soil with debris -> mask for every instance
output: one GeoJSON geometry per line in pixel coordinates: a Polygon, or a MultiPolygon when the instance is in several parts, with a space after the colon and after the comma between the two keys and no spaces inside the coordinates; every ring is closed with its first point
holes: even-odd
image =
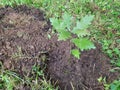
{"type": "MultiPolygon", "coordinates": [[[[41,11],[37,9],[33,8],[29,8],[25,6],[18,6],[14,8],[7,7],[3,8],[0,9],[0,60],[3,64],[5,68],[6,69],[14,71],[20,75],[21,77],[26,76],[30,76],[31,74],[32,66],[35,65],[47,66],[45,73],[46,73],[47,77],[49,77],[53,83],[56,83],[56,85],[59,85],[59,89],[62,90],[104,90],[104,88],[103,83],[99,83],[97,79],[100,77],[106,77],[107,82],[110,82],[114,80],[118,75],[109,71],[112,68],[110,64],[110,60],[101,50],[101,46],[97,44],[96,43],[96,48],[95,50],[83,51],[80,60],[75,59],[70,53],[71,48],[74,48],[74,44],[73,46],[69,41],[57,41],[57,37],[56,35],[52,35],[50,40],[47,35],[51,35],[51,26],[49,22],[44,18],[44,13],[41,11]]],[[[22,89],[27,87],[25,87],[21,87],[23,88],[18,90],[24,90],[22,89]]],[[[30,88],[28,89],[24,89],[27,90],[31,90],[30,88]]]]}

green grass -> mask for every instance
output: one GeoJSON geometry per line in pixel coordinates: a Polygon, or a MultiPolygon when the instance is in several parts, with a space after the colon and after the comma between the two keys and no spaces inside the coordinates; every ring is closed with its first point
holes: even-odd
{"type": "Polygon", "coordinates": [[[1,62],[0,67],[1,65],[0,70],[0,89],[5,90],[15,90],[20,88],[18,87],[25,85],[25,84],[29,87],[30,87],[31,90],[58,90],[57,86],[55,89],[54,87],[51,83],[50,80],[46,80],[43,70],[44,69],[39,68],[41,67],[39,66],[34,65],[31,71],[30,71],[32,75],[31,77],[25,76],[26,77],[21,77],[14,72],[9,70],[5,70],[1,62]]]}
{"type": "MultiPolygon", "coordinates": [[[[6,5],[12,6],[13,7],[17,5],[21,5],[25,4],[31,7],[31,6],[42,9],[42,10],[46,12],[46,17],[47,19],[56,17],[57,18],[62,18],[63,13],[66,12],[78,20],[79,20],[86,15],[87,15],[91,14],[95,16],[94,19],[93,23],[89,29],[91,33],[91,34],[89,37],[91,40],[92,41],[101,43],[102,45],[103,52],[106,53],[111,60],[112,65],[119,70],[120,68],[120,1],[118,0],[80,0],[0,0],[0,6],[2,7],[6,5]]],[[[119,90],[120,88],[120,82],[119,80],[115,80],[114,82],[110,84],[110,90],[119,90]]],[[[49,86],[47,82],[47,84],[42,85],[45,87],[49,86]]],[[[8,76],[4,76],[8,78],[8,82],[9,81],[9,77],[8,76]]],[[[5,75],[3,73],[1,77],[5,75]]],[[[45,83],[44,81],[43,79],[43,83],[45,83]]],[[[15,84],[11,85],[14,86],[14,85],[15,84]]],[[[51,88],[51,84],[50,86],[51,88]]],[[[49,89],[51,90],[53,89],[49,89]]]]}

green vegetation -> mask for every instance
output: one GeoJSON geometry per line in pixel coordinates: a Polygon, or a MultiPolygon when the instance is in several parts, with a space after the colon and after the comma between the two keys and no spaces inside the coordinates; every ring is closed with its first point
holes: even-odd
{"type": "Polygon", "coordinates": [[[58,90],[57,88],[55,89],[51,83],[50,81],[46,80],[43,70],[44,69],[39,68],[41,67],[39,66],[34,65],[31,71],[32,72],[32,76],[30,77],[25,76],[27,77],[21,77],[14,72],[9,70],[5,70],[1,62],[0,71],[0,89],[5,90],[3,89],[8,90],[19,89],[20,86],[25,84],[31,88],[33,90],[58,90]],[[39,78],[40,77],[42,78],[39,78]]]}
{"type": "Polygon", "coordinates": [[[119,90],[120,88],[120,80],[115,80],[112,84],[111,82],[110,89],[113,90],[119,90]]]}
{"type": "MultiPolygon", "coordinates": [[[[98,82],[103,84],[104,85],[104,89],[107,90],[109,90],[110,86],[110,84],[107,84],[106,77],[102,78],[104,77],[99,77],[98,80],[98,82]]],[[[114,90],[113,88],[112,90],[114,90]]]]}
{"type": "Polygon", "coordinates": [[[18,82],[23,82],[23,80],[15,73],[11,71],[5,70],[2,68],[1,67],[0,76],[0,89],[13,90],[13,87],[14,89],[17,85],[16,84],[20,83],[18,82]]]}
{"type": "MultiPolygon", "coordinates": [[[[17,5],[21,5],[25,4],[29,6],[33,6],[37,8],[39,8],[45,11],[46,11],[46,18],[50,20],[53,26],[54,30],[56,30],[57,31],[59,40],[65,40],[69,39],[70,41],[76,45],[76,49],[71,50],[71,52],[75,57],[80,58],[79,56],[80,54],[79,50],[81,51],[90,49],[95,47],[93,43],[90,41],[101,43],[104,54],[105,52],[111,60],[111,62],[114,67],[114,71],[120,70],[120,1],[118,0],[0,0],[0,6],[2,7],[6,5],[12,6],[13,7],[17,5]],[[74,38],[72,37],[73,34],[77,36],[74,38]],[[94,16],[94,21],[93,18],[93,14],[94,16]],[[92,23],[91,25],[91,21],[93,21],[92,23]]],[[[15,82],[23,82],[23,79],[19,78],[16,74],[9,71],[5,71],[2,69],[1,73],[0,78],[3,82],[0,82],[0,88],[5,87],[9,90],[12,90],[15,85],[15,82]],[[5,85],[9,83],[7,86],[5,85]]],[[[116,80],[112,82],[114,83],[109,84],[109,88],[107,89],[114,90],[120,90],[120,80],[116,80]]],[[[42,82],[43,88],[48,88],[43,90],[53,90],[53,88],[50,83],[43,78],[42,82]]],[[[36,76],[36,80],[39,75],[37,72],[36,76]]],[[[33,90],[35,90],[34,85],[31,85],[32,88],[34,88],[33,90]]],[[[42,71],[38,72],[41,73],[41,72],[42,71]]],[[[107,83],[106,81],[105,84],[107,83]]]]}
{"type": "Polygon", "coordinates": [[[91,23],[91,20],[92,22],[94,16],[92,15],[87,16],[89,15],[87,15],[81,19],[81,21],[78,20],[73,20],[73,17],[67,13],[64,13],[62,16],[62,20],[57,18],[50,18],[51,23],[55,29],[58,33],[58,40],[65,40],[65,41],[69,39],[70,39],[70,42],[74,43],[78,49],[74,49],[71,51],[74,56],[79,59],[80,57],[79,58],[80,54],[79,49],[82,51],[84,50],[93,49],[95,48],[94,44],[88,39],[85,37],[91,34],[90,33],[87,29],[88,27],[91,23]],[[76,38],[72,37],[73,35],[74,33],[76,36],[76,38]],[[76,25],[74,26],[75,23],[76,25]],[[74,22],[76,21],[76,23],[74,22]]]}

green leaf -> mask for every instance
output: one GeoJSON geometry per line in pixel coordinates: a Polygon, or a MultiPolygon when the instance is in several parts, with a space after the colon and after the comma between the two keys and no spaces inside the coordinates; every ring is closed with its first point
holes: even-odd
{"type": "Polygon", "coordinates": [[[115,64],[116,66],[120,67],[120,60],[118,59],[115,64]]]}
{"type": "Polygon", "coordinates": [[[116,85],[112,84],[111,84],[110,88],[112,89],[110,90],[117,90],[116,85]]]}
{"type": "Polygon", "coordinates": [[[78,49],[73,49],[72,51],[71,49],[71,54],[75,57],[79,59],[80,59],[80,53],[78,49]]]}
{"type": "Polygon", "coordinates": [[[117,54],[119,55],[120,54],[120,50],[118,48],[114,48],[113,51],[117,54]]]}
{"type": "Polygon", "coordinates": [[[67,27],[67,29],[70,29],[70,27],[72,23],[71,24],[72,17],[69,13],[65,12],[62,17],[63,19],[63,23],[61,23],[67,27]]]}
{"type": "Polygon", "coordinates": [[[58,33],[58,40],[64,40],[64,41],[70,38],[71,38],[71,33],[67,31],[63,30],[60,30],[62,31],[58,33]]]}
{"type": "Polygon", "coordinates": [[[80,20],[82,21],[77,21],[76,27],[73,28],[72,33],[79,35],[77,36],[80,37],[78,36],[84,37],[82,36],[90,35],[90,33],[86,30],[91,23],[92,19],[93,21],[94,16],[92,15],[87,16],[89,15],[87,15],[80,20]]]}
{"type": "Polygon", "coordinates": [[[81,22],[85,25],[87,26],[91,24],[92,20],[94,19],[94,15],[86,15],[86,16],[82,18],[81,22]]]}
{"type": "Polygon", "coordinates": [[[77,21],[77,23],[76,28],[82,30],[86,29],[87,27],[86,26],[83,22],[79,21],[77,21]]]}
{"type": "Polygon", "coordinates": [[[86,50],[95,49],[95,47],[93,43],[89,40],[86,38],[74,38],[76,39],[72,39],[72,42],[79,48],[80,48],[81,51],[86,50]]]}
{"type": "Polygon", "coordinates": [[[50,18],[50,21],[52,25],[56,30],[60,29],[60,20],[56,18],[50,18]]]}
{"type": "Polygon", "coordinates": [[[112,84],[111,82],[110,89],[111,90],[120,90],[120,81],[118,80],[114,80],[112,84]]]}
{"type": "Polygon", "coordinates": [[[101,83],[103,79],[102,75],[101,77],[100,77],[97,79],[99,83],[101,83]]]}
{"type": "Polygon", "coordinates": [[[94,16],[92,15],[87,15],[80,20],[82,21],[77,21],[77,27],[76,25],[77,28],[82,30],[83,29],[89,28],[88,27],[91,23],[92,19],[93,21],[94,16]]]}
{"type": "Polygon", "coordinates": [[[75,29],[74,27],[72,33],[76,34],[78,37],[82,37],[90,35],[90,32],[87,30],[82,30],[75,27],[75,29]]]}

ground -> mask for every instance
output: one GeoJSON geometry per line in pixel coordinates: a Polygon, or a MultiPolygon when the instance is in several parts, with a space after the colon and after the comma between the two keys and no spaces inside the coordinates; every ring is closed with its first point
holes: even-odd
{"type": "MultiPolygon", "coordinates": [[[[70,53],[71,48],[75,48],[73,47],[75,46],[68,41],[58,41],[56,35],[51,33],[51,26],[49,22],[44,18],[44,14],[43,11],[38,10],[34,8],[29,8],[25,6],[17,6],[19,7],[12,8],[8,7],[0,9],[0,60],[4,66],[6,70],[11,70],[19,74],[21,76],[19,77],[31,76],[32,68],[34,65],[38,65],[42,68],[46,67],[44,71],[46,76],[49,79],[51,79],[52,83],[58,85],[60,90],[104,90],[104,88],[103,83],[99,83],[97,79],[100,77],[106,77],[107,82],[110,82],[117,78],[117,73],[113,73],[109,71],[112,68],[110,63],[110,59],[103,53],[101,49],[101,45],[96,42],[96,49],[91,50],[87,51],[83,51],[79,60],[73,57],[70,53]],[[51,35],[51,38],[48,36],[51,35]]],[[[31,90],[29,87],[24,85],[22,88],[17,87],[21,90],[25,89],[26,90],[31,90]]]]}

